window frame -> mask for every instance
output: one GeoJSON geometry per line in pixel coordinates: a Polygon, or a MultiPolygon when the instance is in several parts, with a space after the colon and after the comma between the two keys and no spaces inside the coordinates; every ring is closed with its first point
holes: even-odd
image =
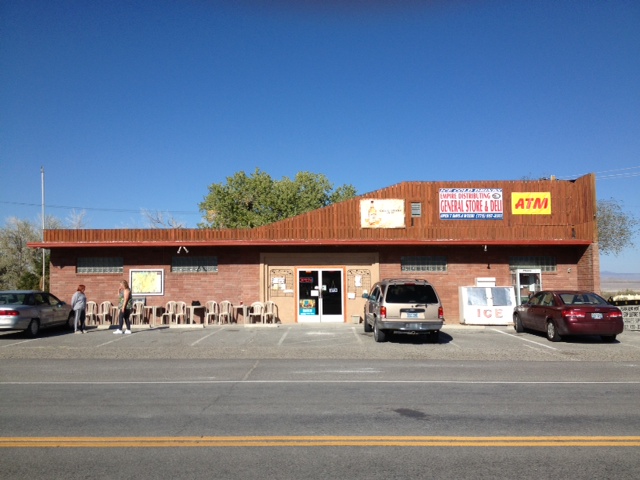
{"type": "Polygon", "coordinates": [[[181,256],[173,255],[171,263],[171,273],[176,273],[181,274],[185,273],[192,274],[217,274],[219,270],[219,266],[218,257],[214,255],[202,256],[191,255],[185,256],[181,256]]]}
{"type": "Polygon", "coordinates": [[[400,261],[400,268],[402,273],[421,273],[425,272],[438,273],[444,273],[448,272],[448,262],[446,256],[436,255],[415,255],[413,256],[401,256],[400,261]]]}
{"type": "Polygon", "coordinates": [[[118,274],[120,275],[124,273],[124,262],[123,257],[77,257],[76,273],[84,275],[107,274],[118,274]]]}
{"type": "Polygon", "coordinates": [[[558,269],[557,259],[553,256],[511,256],[509,259],[509,267],[512,272],[519,269],[540,269],[541,273],[557,273],[558,269]]]}

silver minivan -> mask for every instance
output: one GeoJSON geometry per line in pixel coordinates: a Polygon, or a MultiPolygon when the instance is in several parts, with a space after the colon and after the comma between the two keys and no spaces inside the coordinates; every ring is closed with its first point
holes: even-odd
{"type": "Polygon", "coordinates": [[[376,342],[384,342],[392,332],[399,332],[427,334],[430,341],[436,343],[439,339],[439,332],[444,323],[444,315],[442,305],[434,287],[427,280],[417,279],[396,278],[398,279],[384,279],[374,285],[370,293],[362,294],[366,301],[364,309],[364,332],[374,332],[374,338],[376,342]]]}

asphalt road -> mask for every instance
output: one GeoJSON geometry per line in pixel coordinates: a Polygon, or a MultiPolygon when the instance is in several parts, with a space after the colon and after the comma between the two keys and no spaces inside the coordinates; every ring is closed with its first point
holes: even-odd
{"type": "Polygon", "coordinates": [[[29,339],[19,333],[0,333],[0,359],[20,358],[45,359],[240,359],[306,359],[311,358],[352,360],[393,359],[411,360],[438,359],[448,360],[607,361],[640,360],[640,332],[624,332],[614,344],[602,343],[599,337],[581,337],[558,343],[550,343],[541,332],[516,334],[512,327],[445,326],[440,335],[438,344],[429,344],[423,336],[394,335],[388,343],[376,344],[371,333],[364,333],[362,325],[342,324],[308,325],[245,326],[234,324],[204,328],[139,328],[131,335],[112,335],[112,330],[91,330],[86,334],[70,334],[64,330],[43,331],[39,338],[29,339]]]}
{"type": "Polygon", "coordinates": [[[446,328],[436,346],[415,337],[400,337],[379,345],[358,326],[282,326],[275,328],[246,328],[234,325],[203,329],[141,330],[127,337],[96,330],[80,336],[52,330],[34,341],[17,334],[0,334],[0,416],[1,478],[157,478],[276,479],[537,478],[636,478],[640,462],[640,332],[625,332],[616,343],[606,344],[590,337],[552,344],[537,334],[515,334],[511,328],[446,328]]]}

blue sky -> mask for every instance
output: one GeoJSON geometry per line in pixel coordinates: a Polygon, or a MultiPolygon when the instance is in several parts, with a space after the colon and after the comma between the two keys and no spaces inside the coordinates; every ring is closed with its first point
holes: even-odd
{"type": "MultiPolygon", "coordinates": [[[[0,4],[0,161],[3,183],[0,192],[0,222],[10,217],[39,221],[41,198],[41,165],[45,170],[46,213],[66,221],[74,210],[84,211],[86,228],[138,228],[147,226],[141,210],[162,211],[194,228],[200,220],[198,206],[213,185],[241,170],[251,174],[257,167],[278,179],[305,171],[325,174],[335,186],[352,183],[360,194],[405,181],[512,180],[550,176],[567,179],[595,172],[599,199],[618,199],[626,211],[637,214],[640,202],[640,1],[625,1],[495,1],[469,0],[396,2],[381,0],[307,1],[105,0],[3,0],[0,4]]],[[[637,246],[616,257],[602,257],[602,270],[640,272],[640,238],[635,239],[637,246]]]]}

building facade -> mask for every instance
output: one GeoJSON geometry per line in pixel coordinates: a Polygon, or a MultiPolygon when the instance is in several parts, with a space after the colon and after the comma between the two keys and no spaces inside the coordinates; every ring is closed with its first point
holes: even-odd
{"type": "Polygon", "coordinates": [[[236,305],[271,300],[278,305],[278,320],[283,323],[328,322],[355,322],[362,318],[364,303],[362,296],[379,279],[393,277],[426,278],[436,287],[443,304],[447,323],[509,324],[514,302],[541,288],[572,288],[599,291],[599,259],[597,242],[595,176],[587,175],[572,181],[549,180],[521,181],[413,182],[401,183],[289,219],[253,229],[45,230],[44,241],[29,245],[51,249],[51,291],[62,298],[71,297],[78,284],[86,284],[89,301],[116,301],[119,280],[129,279],[134,295],[144,297],[148,306],[163,306],[169,301],[199,302],[228,300],[236,305]],[[498,288],[513,295],[514,300],[505,302],[498,288]]]}

